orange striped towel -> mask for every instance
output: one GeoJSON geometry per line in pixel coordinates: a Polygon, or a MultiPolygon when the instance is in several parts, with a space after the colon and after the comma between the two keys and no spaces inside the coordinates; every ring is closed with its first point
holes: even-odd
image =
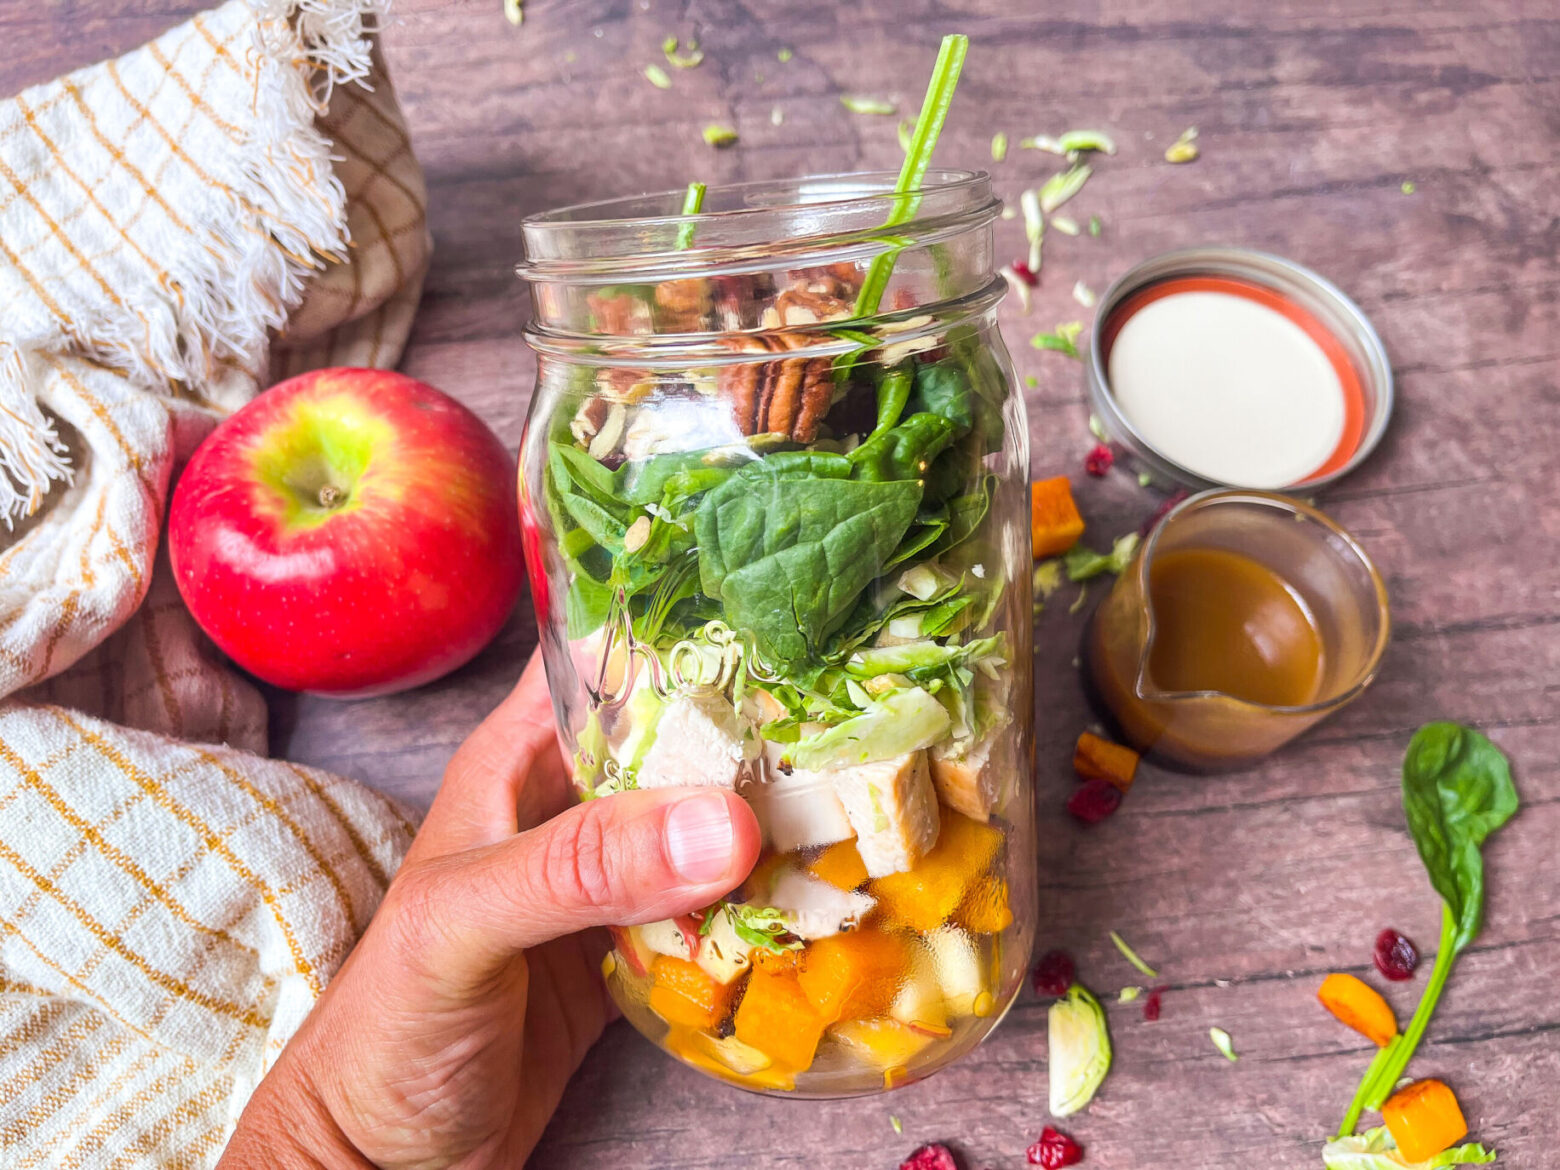
{"type": "Polygon", "coordinates": [[[0,1167],[210,1166],[244,1102],[369,918],[414,830],[404,810],[352,782],[264,758],[266,719],[259,693],[223,668],[185,613],[156,547],[173,470],[214,423],[275,377],[325,364],[392,365],[401,354],[429,255],[423,180],[372,35],[385,0],[231,0],[135,51],[0,102],[0,399],[0,557],[0,1167]]]}

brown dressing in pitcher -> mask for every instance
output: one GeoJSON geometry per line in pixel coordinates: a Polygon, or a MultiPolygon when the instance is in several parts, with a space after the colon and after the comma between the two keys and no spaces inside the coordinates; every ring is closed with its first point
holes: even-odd
{"type": "Polygon", "coordinates": [[[1150,567],[1149,593],[1157,627],[1147,669],[1154,686],[1168,692],[1218,691],[1246,701],[1273,706],[1299,706],[1315,701],[1325,672],[1323,641],[1314,616],[1297,590],[1273,570],[1240,553],[1221,548],[1196,547],[1164,552],[1150,567]]]}

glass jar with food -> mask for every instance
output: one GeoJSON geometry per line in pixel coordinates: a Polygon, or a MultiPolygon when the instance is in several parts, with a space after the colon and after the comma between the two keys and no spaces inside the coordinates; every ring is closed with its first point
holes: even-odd
{"type": "Polygon", "coordinates": [[[562,209],[524,223],[538,376],[521,455],[521,508],[542,646],[566,753],[582,800],[655,786],[721,785],[748,799],[764,832],[764,854],[743,887],[696,915],[617,929],[606,967],[612,995],[639,1030],[690,1064],[746,1088],[803,1095],[860,1094],[916,1080],[964,1054],[989,1032],[1018,992],[1035,928],[1026,416],[992,315],[1005,285],[994,273],[992,225],[999,207],[983,174],[931,172],[911,194],[894,194],[894,175],[857,174],[711,188],[698,215],[683,215],[681,192],[562,209]]]}

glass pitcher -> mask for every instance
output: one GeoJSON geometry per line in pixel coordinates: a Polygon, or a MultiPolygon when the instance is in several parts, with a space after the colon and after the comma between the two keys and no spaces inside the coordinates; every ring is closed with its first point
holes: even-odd
{"type": "Polygon", "coordinates": [[[993,268],[992,224],[999,207],[983,174],[931,174],[908,219],[884,235],[894,175],[860,174],[710,188],[701,215],[681,216],[681,191],[560,210],[524,223],[538,378],[521,452],[521,509],[541,643],[565,749],[581,799],[677,783],[729,786],[750,801],[765,835],[760,863],[739,891],[687,918],[619,927],[606,966],[611,993],[639,1030],[690,1065],[745,1088],[800,1096],[878,1092],[922,1077],[969,1051],[994,1025],[1019,991],[1035,928],[1026,419],[992,314],[1004,288],[993,268]]]}
{"type": "MultiPolygon", "coordinates": [[[[1190,497],[1164,516],[1091,618],[1084,640],[1084,674],[1090,693],[1128,744],[1170,766],[1199,771],[1235,768],[1261,758],[1357,697],[1375,677],[1388,640],[1390,624],[1385,586],[1368,556],[1352,537],[1322,512],[1288,496],[1249,490],[1213,490],[1190,497]],[[1213,633],[1243,624],[1237,635],[1252,641],[1266,673],[1245,696],[1185,682],[1199,669],[1194,662],[1165,660],[1165,653],[1190,658],[1212,653],[1228,655],[1230,648],[1181,640],[1167,647],[1156,606],[1174,599],[1170,589],[1193,595],[1205,589],[1213,607],[1231,606],[1230,581],[1222,575],[1232,566],[1245,572],[1249,581],[1284,591],[1268,607],[1279,627],[1267,628],[1237,613],[1214,618],[1213,633]]],[[[1212,671],[1228,673],[1236,667],[1226,661],[1212,664],[1212,671]]]]}

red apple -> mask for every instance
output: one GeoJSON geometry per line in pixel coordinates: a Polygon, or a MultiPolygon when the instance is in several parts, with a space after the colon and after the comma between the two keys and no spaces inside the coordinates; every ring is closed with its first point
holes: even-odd
{"type": "Polygon", "coordinates": [[[344,697],[384,694],[425,683],[467,662],[500,629],[516,600],[522,576],[522,553],[515,495],[516,463],[490,429],[464,406],[432,387],[390,371],[338,368],[309,372],[276,385],[219,425],[197,450],[176,486],[169,521],[170,556],[178,587],[196,622],[240,667],[279,687],[344,697]]]}

